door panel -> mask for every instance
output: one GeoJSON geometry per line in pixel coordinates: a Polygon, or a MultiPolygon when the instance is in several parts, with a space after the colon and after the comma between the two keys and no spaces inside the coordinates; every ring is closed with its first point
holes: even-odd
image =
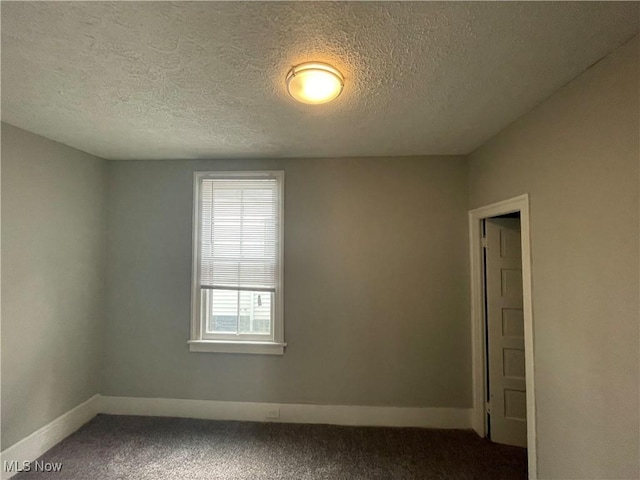
{"type": "Polygon", "coordinates": [[[511,218],[495,218],[485,220],[486,244],[486,280],[489,386],[491,410],[490,415],[490,435],[493,442],[526,447],[526,403],[523,306],[520,223],[519,219],[511,218]]]}

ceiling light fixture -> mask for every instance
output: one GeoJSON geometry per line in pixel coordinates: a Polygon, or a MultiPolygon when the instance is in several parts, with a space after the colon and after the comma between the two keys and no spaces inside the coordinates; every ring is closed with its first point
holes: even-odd
{"type": "Polygon", "coordinates": [[[297,101],[307,104],[321,104],[333,100],[339,96],[344,86],[344,78],[338,70],[330,65],[319,62],[307,62],[298,65],[291,68],[286,77],[286,83],[289,94],[297,101]]]}

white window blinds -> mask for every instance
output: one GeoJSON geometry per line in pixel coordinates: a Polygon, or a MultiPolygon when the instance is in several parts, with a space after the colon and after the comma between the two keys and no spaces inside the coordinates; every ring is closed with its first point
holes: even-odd
{"type": "Polygon", "coordinates": [[[278,281],[280,203],[278,181],[274,178],[255,178],[225,179],[203,178],[201,186],[201,228],[200,283],[201,288],[261,291],[275,292],[278,281]]]}

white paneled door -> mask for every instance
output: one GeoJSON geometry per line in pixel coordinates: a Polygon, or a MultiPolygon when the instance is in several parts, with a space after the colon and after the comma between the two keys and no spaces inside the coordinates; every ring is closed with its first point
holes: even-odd
{"type": "Polygon", "coordinates": [[[490,218],[485,221],[485,247],[487,332],[488,354],[489,423],[491,440],[498,443],[527,447],[524,326],[523,311],[522,265],[520,222],[519,218],[490,218]]]}

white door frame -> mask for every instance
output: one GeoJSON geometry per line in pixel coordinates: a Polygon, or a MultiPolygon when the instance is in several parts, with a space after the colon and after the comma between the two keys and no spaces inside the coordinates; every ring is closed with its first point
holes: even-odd
{"type": "Polygon", "coordinates": [[[486,437],[487,431],[486,419],[485,348],[485,331],[482,251],[482,239],[481,222],[487,218],[516,212],[520,212],[522,259],[525,357],[528,467],[529,480],[537,480],[537,473],[534,368],[534,349],[533,326],[530,236],[529,201],[528,194],[519,196],[469,211],[471,289],[472,353],[473,391],[474,406],[472,416],[472,424],[475,431],[482,437],[486,437]]]}

